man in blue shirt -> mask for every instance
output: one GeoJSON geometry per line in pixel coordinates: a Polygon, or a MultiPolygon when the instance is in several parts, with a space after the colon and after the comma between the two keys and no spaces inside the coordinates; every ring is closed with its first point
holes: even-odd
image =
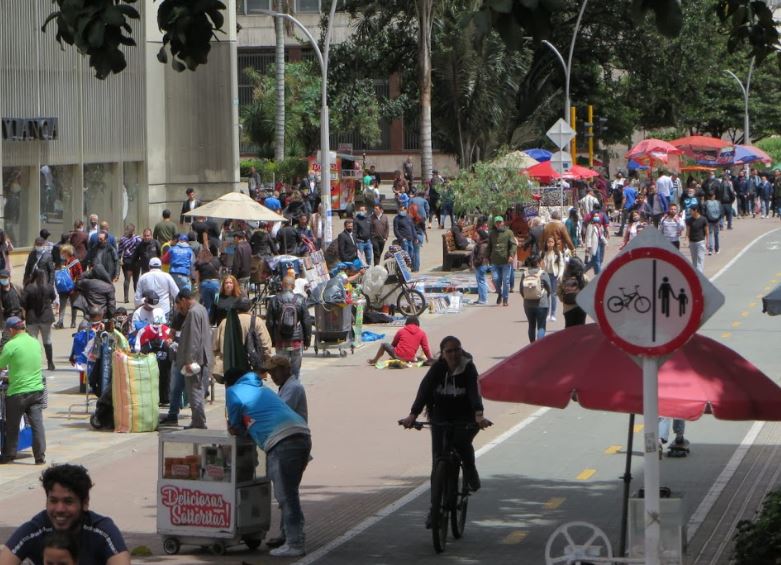
{"type": "Polygon", "coordinates": [[[46,494],[46,509],[21,526],[13,533],[0,552],[0,565],[18,565],[27,558],[36,565],[42,565],[45,537],[53,531],[67,532],[77,537],[79,541],[80,563],[94,565],[130,565],[130,556],[120,531],[111,519],[89,511],[89,492],[92,482],[86,469],[80,465],[62,464],[52,466],[43,472],[40,479],[46,494]]]}
{"type": "Polygon", "coordinates": [[[229,432],[235,435],[247,433],[266,454],[268,474],[273,483],[275,496],[281,508],[286,540],[285,544],[271,551],[271,556],[294,557],[305,555],[304,518],[300,503],[299,486],[311,452],[311,439],[309,427],[304,419],[294,411],[274,392],[263,385],[258,375],[253,372],[243,373],[232,368],[224,374],[229,432]]]}
{"type": "Polygon", "coordinates": [[[278,193],[274,192],[271,196],[266,197],[263,202],[263,205],[267,208],[273,211],[278,212],[280,211],[282,207],[281,202],[278,197],[278,193]]]}
{"type": "Polygon", "coordinates": [[[621,224],[619,230],[615,235],[622,236],[625,225],[631,210],[635,203],[637,196],[637,191],[635,187],[626,180],[623,190],[623,196],[621,208],[621,224]]]}

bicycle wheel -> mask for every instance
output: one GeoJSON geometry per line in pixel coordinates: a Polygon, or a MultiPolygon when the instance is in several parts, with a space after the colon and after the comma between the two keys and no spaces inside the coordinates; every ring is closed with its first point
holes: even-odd
{"type": "Polygon", "coordinates": [[[448,463],[443,460],[438,462],[432,480],[432,495],[431,518],[432,534],[434,547],[436,552],[440,553],[445,550],[448,530],[449,507],[448,500],[449,496],[448,479],[448,463]]]}
{"type": "Polygon", "coordinates": [[[617,296],[610,296],[607,301],[607,307],[610,312],[617,313],[621,311],[624,307],[624,302],[622,298],[617,296]]]}
{"type": "Polygon", "coordinates": [[[397,306],[399,311],[406,316],[419,316],[425,311],[426,307],[425,297],[420,291],[408,288],[403,288],[397,299],[397,306]]]}
{"type": "Polygon", "coordinates": [[[466,520],[468,506],[469,490],[461,466],[458,470],[460,476],[457,475],[454,482],[454,488],[452,494],[453,501],[451,505],[451,511],[450,515],[451,523],[451,530],[454,538],[459,539],[463,536],[466,520]]]}
{"type": "Polygon", "coordinates": [[[635,300],[634,305],[635,310],[641,314],[645,313],[649,311],[651,307],[651,301],[647,298],[642,296],[638,296],[635,300]]]}

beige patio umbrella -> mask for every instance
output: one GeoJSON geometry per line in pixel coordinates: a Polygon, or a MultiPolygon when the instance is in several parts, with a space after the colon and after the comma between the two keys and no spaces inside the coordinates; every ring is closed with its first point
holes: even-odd
{"type": "Polygon", "coordinates": [[[525,153],[519,150],[517,150],[498,157],[490,163],[498,167],[511,168],[521,170],[537,165],[539,162],[525,153]]]}
{"type": "Polygon", "coordinates": [[[230,192],[212,201],[186,213],[183,215],[198,217],[202,216],[226,219],[232,219],[248,221],[264,221],[268,222],[287,221],[284,217],[263,206],[244,193],[236,192],[230,192]]]}

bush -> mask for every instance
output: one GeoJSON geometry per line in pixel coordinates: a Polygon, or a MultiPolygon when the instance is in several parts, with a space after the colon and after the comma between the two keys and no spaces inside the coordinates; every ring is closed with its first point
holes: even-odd
{"type": "Polygon", "coordinates": [[[743,520],[738,523],[734,540],[735,544],[733,558],[735,565],[777,565],[781,560],[781,489],[769,492],[763,502],[759,514],[755,520],[743,520]]]}
{"type": "Polygon", "coordinates": [[[781,163],[781,136],[774,136],[765,138],[753,144],[767,153],[773,159],[773,163],[776,164],[781,163]]]}

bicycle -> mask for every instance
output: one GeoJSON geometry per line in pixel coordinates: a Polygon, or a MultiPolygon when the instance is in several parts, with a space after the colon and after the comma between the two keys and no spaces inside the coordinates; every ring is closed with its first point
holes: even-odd
{"type": "Polygon", "coordinates": [[[646,297],[639,294],[639,285],[635,285],[635,290],[627,295],[623,286],[619,288],[623,296],[612,296],[608,298],[607,303],[608,310],[613,313],[618,313],[625,309],[629,309],[633,302],[635,311],[641,315],[649,311],[651,307],[651,301],[646,297]]]}
{"type": "Polygon", "coordinates": [[[464,476],[462,460],[456,449],[452,445],[452,436],[455,428],[460,427],[466,430],[476,430],[480,427],[475,423],[446,422],[441,423],[433,422],[416,422],[411,426],[417,430],[427,427],[441,426],[446,429],[442,453],[435,462],[431,480],[432,501],[431,508],[431,526],[434,549],[437,553],[441,553],[445,550],[449,525],[455,539],[460,539],[464,532],[468,507],[468,502],[471,491],[464,476]]]}
{"type": "Polygon", "coordinates": [[[427,307],[425,298],[422,292],[414,288],[415,283],[406,283],[403,279],[399,278],[387,292],[375,301],[372,301],[368,294],[362,293],[367,302],[367,308],[380,310],[384,301],[396,291],[400,290],[396,303],[397,308],[399,312],[406,316],[419,316],[425,311],[427,307]]]}

